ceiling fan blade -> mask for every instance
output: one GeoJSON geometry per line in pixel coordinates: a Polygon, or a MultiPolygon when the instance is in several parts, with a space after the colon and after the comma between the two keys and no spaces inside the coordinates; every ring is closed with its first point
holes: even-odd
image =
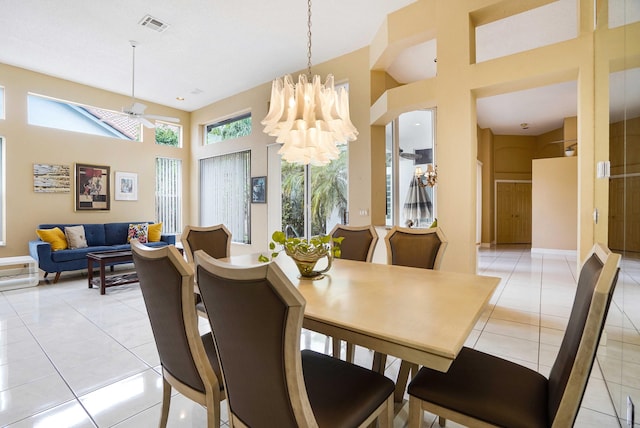
{"type": "Polygon", "coordinates": [[[146,127],[149,128],[155,128],[155,124],[151,122],[144,117],[140,116],[139,115],[136,119],[146,127]]]}
{"type": "Polygon", "coordinates": [[[157,115],[151,115],[153,114],[149,115],[144,115],[145,118],[159,120],[167,122],[178,123],[180,122],[180,119],[173,117],[157,115]]]}

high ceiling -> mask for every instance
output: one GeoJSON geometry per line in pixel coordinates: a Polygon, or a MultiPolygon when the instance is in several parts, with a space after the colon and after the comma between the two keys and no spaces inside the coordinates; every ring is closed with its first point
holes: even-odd
{"type": "MultiPolygon", "coordinates": [[[[136,40],[135,98],[190,111],[269,81],[286,73],[307,68],[307,3],[301,0],[273,0],[266,2],[239,0],[228,2],[205,0],[119,0],[97,1],[75,0],[0,0],[0,62],[122,94],[132,95],[132,50],[129,40],[136,40]],[[147,15],[168,24],[165,32],[158,32],[138,24],[147,15]]],[[[538,135],[561,126],[562,118],[577,115],[577,86],[575,81],[481,99],[478,103],[478,123],[484,128],[490,128],[497,134],[538,135]],[[521,129],[520,123],[531,124],[528,130],[521,129]]],[[[369,45],[387,14],[409,4],[415,0],[324,0],[312,4],[312,61],[316,64],[369,45]]],[[[477,60],[481,61],[573,38],[577,33],[575,0],[559,0],[548,5],[518,16],[479,27],[477,31],[477,60]]],[[[388,70],[400,82],[407,83],[435,75],[437,71],[437,41],[430,42],[407,49],[388,70]]],[[[639,74],[622,74],[623,88],[629,88],[630,79],[640,79],[639,74]]],[[[622,89],[621,100],[612,99],[613,107],[634,98],[622,89]]],[[[612,78],[612,87],[622,86],[612,78]]]]}

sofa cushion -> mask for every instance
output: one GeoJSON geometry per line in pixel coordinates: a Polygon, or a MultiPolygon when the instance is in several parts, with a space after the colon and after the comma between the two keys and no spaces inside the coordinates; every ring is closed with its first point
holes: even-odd
{"type": "Polygon", "coordinates": [[[105,231],[104,224],[83,224],[85,230],[85,234],[87,241],[88,246],[96,246],[107,245],[105,237],[105,231]]]}
{"type": "Polygon", "coordinates": [[[158,222],[160,223],[150,224],[148,226],[148,242],[158,242],[161,240],[162,226],[162,222],[158,222]]]}
{"type": "Polygon", "coordinates": [[[52,251],[64,250],[68,248],[67,241],[64,233],[59,227],[55,227],[50,229],[38,229],[36,232],[39,238],[43,241],[48,242],[51,246],[52,251]]]}
{"type": "Polygon", "coordinates": [[[153,223],[151,222],[140,221],[138,222],[128,222],[108,223],[104,224],[104,228],[106,236],[105,245],[111,245],[126,244],[127,242],[128,230],[129,224],[136,223],[153,223]]]}
{"type": "Polygon", "coordinates": [[[57,263],[73,261],[82,259],[86,259],[86,255],[91,252],[108,251],[114,250],[113,246],[94,246],[80,249],[69,249],[57,251],[52,253],[51,257],[52,261],[57,263]]]}
{"type": "Polygon", "coordinates": [[[83,225],[79,225],[77,226],[69,226],[65,228],[65,235],[69,249],[87,248],[87,241],[85,237],[85,230],[83,225]]]}
{"type": "Polygon", "coordinates": [[[128,244],[132,239],[136,239],[142,244],[147,243],[148,239],[148,223],[139,223],[135,224],[129,224],[127,240],[128,244]]]}

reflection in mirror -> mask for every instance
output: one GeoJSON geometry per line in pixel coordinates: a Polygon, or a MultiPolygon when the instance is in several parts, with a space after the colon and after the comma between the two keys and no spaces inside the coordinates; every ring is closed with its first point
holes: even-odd
{"type": "Polygon", "coordinates": [[[599,350],[598,357],[606,383],[617,413],[624,421],[626,417],[628,396],[635,404],[640,403],[640,184],[640,67],[611,73],[609,81],[610,89],[610,108],[609,145],[611,168],[611,175],[609,183],[609,201],[608,244],[611,249],[623,255],[618,283],[607,322],[607,345],[599,350]]]}
{"type": "Polygon", "coordinates": [[[435,110],[427,109],[408,112],[403,114],[386,126],[387,190],[387,207],[386,222],[387,226],[396,225],[406,227],[429,227],[436,217],[435,188],[423,178],[426,171],[435,171],[435,110]]]}

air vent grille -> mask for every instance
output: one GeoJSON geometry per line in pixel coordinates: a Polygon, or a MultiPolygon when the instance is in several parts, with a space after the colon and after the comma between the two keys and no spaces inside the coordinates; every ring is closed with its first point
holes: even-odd
{"type": "Polygon", "coordinates": [[[165,31],[170,25],[160,21],[160,20],[149,15],[144,16],[138,23],[143,26],[161,33],[165,31]]]}

